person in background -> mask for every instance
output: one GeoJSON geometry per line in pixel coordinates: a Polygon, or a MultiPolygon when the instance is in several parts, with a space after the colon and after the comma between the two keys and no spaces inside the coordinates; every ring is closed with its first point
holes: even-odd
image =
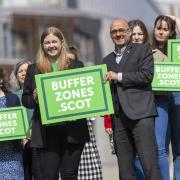
{"type": "Polygon", "coordinates": [[[109,137],[109,141],[112,155],[113,154],[115,154],[115,151],[113,138],[112,123],[112,115],[108,114],[110,115],[104,115],[103,119],[104,117],[104,124],[105,130],[109,137]]]}
{"type": "Polygon", "coordinates": [[[131,42],[136,43],[140,43],[141,45],[141,43],[145,44],[149,44],[149,36],[148,31],[145,24],[140,20],[138,19],[134,20],[132,20],[128,22],[131,32],[132,32],[131,37],[131,42]]]}
{"type": "MultiPolygon", "coordinates": [[[[158,117],[155,118],[155,131],[156,139],[158,147],[158,158],[162,175],[164,180],[169,180],[169,166],[166,143],[167,142],[168,132],[168,120],[167,116],[163,114],[167,109],[162,104],[162,100],[166,101],[168,99],[161,96],[157,96],[157,92],[155,92],[155,98],[157,103],[158,117]]],[[[149,43],[148,40],[148,35],[147,30],[143,22],[141,22],[137,20],[133,20],[129,22],[129,23],[132,33],[131,39],[133,43],[149,43]]],[[[155,61],[158,60],[163,61],[167,60],[167,58],[160,50],[156,49],[153,48],[153,58],[155,61]]],[[[137,179],[139,180],[144,179],[143,176],[143,171],[139,161],[137,157],[136,156],[135,168],[136,166],[137,174],[137,179]]]]}
{"type": "MultiPolygon", "coordinates": [[[[20,142],[19,140],[15,140],[9,141],[11,140],[7,141],[1,141],[0,144],[0,179],[15,180],[24,180],[23,163],[22,157],[21,153],[20,142]]],[[[6,84],[4,72],[2,68],[0,68],[0,108],[4,108],[20,106],[20,102],[18,97],[14,94],[8,91],[7,86],[7,82],[6,84]]]]}
{"type": "MultiPolygon", "coordinates": [[[[180,133],[180,92],[171,92],[168,94],[159,95],[159,102],[162,108],[162,113],[164,116],[163,121],[160,128],[162,128],[167,125],[168,117],[169,117],[171,137],[171,142],[173,154],[174,170],[174,179],[176,180],[180,179],[180,137],[179,139],[180,133]]],[[[180,19],[175,17],[176,16],[169,16],[161,15],[156,18],[156,19],[154,23],[153,44],[153,48],[158,50],[165,56],[167,56],[167,47],[168,39],[176,39],[177,37],[177,31],[179,34],[180,26],[180,19]]],[[[168,152],[168,147],[169,143],[165,142],[162,143],[167,144],[165,153],[165,156],[168,152]]],[[[167,172],[164,171],[165,174],[169,173],[168,168],[168,164],[166,168],[167,172]]],[[[168,136],[167,132],[164,136],[168,136]]]]}
{"type": "MultiPolygon", "coordinates": [[[[32,62],[28,60],[24,60],[19,62],[14,66],[14,68],[10,76],[10,85],[11,89],[19,98],[19,99],[21,103],[23,88],[24,82],[26,74],[26,72],[28,67],[31,63],[32,62]]],[[[27,180],[32,180],[32,150],[30,147],[30,137],[22,140],[23,152],[23,157],[24,175],[24,179],[27,180]]],[[[29,126],[31,130],[32,124],[32,118],[33,110],[31,109],[27,109],[27,113],[29,122],[29,126]]]]}
{"type": "Polygon", "coordinates": [[[31,146],[37,149],[39,157],[39,161],[41,169],[42,180],[59,180],[59,173],[60,171],[61,180],[77,180],[78,172],[78,168],[82,151],[86,142],[89,141],[89,134],[86,120],[82,119],[75,121],[70,121],[56,124],[48,126],[42,125],[40,112],[39,107],[38,99],[38,95],[35,82],[35,76],[36,74],[52,72],[53,71],[60,71],[70,69],[79,68],[83,67],[83,63],[77,60],[70,60],[67,56],[67,47],[65,39],[62,33],[58,28],[54,27],[48,27],[42,34],[40,40],[40,47],[36,63],[29,65],[27,71],[23,89],[22,102],[25,107],[34,109],[33,118],[32,132],[31,139],[31,146]]]}
{"type": "Polygon", "coordinates": [[[68,55],[69,59],[76,60],[80,60],[80,54],[78,48],[74,45],[69,45],[68,48],[68,55]]]}
{"type": "MultiPolygon", "coordinates": [[[[134,19],[136,20],[132,20],[128,22],[131,32],[131,42],[134,43],[145,44],[149,44],[149,36],[148,31],[145,24],[140,20],[138,19],[134,19]]],[[[136,154],[135,163],[135,167],[137,180],[144,180],[144,175],[143,170],[141,164],[137,155],[136,154]]]]}
{"type": "Polygon", "coordinates": [[[126,20],[121,18],[113,20],[110,28],[110,32],[112,40],[115,45],[115,50],[103,59],[103,63],[107,65],[108,71],[105,75],[104,79],[110,81],[111,89],[115,112],[112,119],[112,125],[115,148],[115,151],[118,159],[119,171],[119,178],[122,180],[136,180],[136,176],[134,164],[135,154],[137,152],[144,171],[145,179],[161,180],[162,178],[157,158],[157,147],[154,129],[154,119],[157,115],[157,111],[154,100],[151,84],[154,70],[152,52],[150,47],[146,44],[132,43],[130,42],[131,32],[128,24],[126,20]]]}
{"type": "MultiPolygon", "coordinates": [[[[103,179],[102,174],[102,167],[99,153],[96,142],[93,127],[92,121],[96,120],[94,119],[96,118],[88,118],[87,121],[90,137],[90,142],[86,142],[86,143],[82,152],[78,172],[78,180],[101,180],[103,179]]],[[[70,44],[69,49],[68,57],[73,60],[80,60],[80,54],[76,46],[70,44]]]]}
{"type": "MultiPolygon", "coordinates": [[[[157,142],[158,146],[158,151],[160,162],[159,160],[161,170],[163,177],[164,180],[168,180],[170,179],[169,166],[168,154],[169,146],[169,135],[170,137],[169,131],[170,127],[169,126],[169,121],[170,105],[169,96],[168,92],[155,92],[155,97],[157,105],[159,115],[156,122],[155,126],[157,142]]],[[[160,61],[162,62],[167,61],[167,40],[170,39],[176,39],[175,23],[170,17],[161,15],[156,18],[154,23],[153,38],[152,47],[155,54],[154,60],[156,61],[160,61]]]]}
{"type": "MultiPolygon", "coordinates": [[[[174,179],[176,180],[180,179],[180,137],[179,139],[180,135],[180,92],[174,92],[170,93],[170,118],[171,136],[171,142],[173,154],[174,170],[174,179]]],[[[177,34],[176,38],[179,38],[180,36],[180,19],[175,16],[169,16],[171,15],[167,16],[170,17],[176,25],[176,30],[177,34]]],[[[174,30],[171,30],[171,34],[173,31],[174,30]]],[[[180,64],[180,61],[179,62],[180,64]]]]}

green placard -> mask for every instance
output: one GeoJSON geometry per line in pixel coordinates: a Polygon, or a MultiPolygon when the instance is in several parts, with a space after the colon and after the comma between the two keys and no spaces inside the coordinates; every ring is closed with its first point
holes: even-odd
{"type": "Polygon", "coordinates": [[[38,93],[38,97],[39,101],[42,124],[46,124],[57,123],[67,121],[75,120],[83,118],[93,117],[107,114],[111,114],[114,112],[112,103],[112,99],[110,89],[109,82],[105,83],[103,79],[104,75],[107,71],[106,65],[99,65],[97,66],[86,67],[75,69],[62,71],[43,74],[40,74],[35,76],[38,93]]]}
{"type": "Polygon", "coordinates": [[[172,40],[168,40],[168,60],[171,62],[179,62],[180,64],[180,40],[178,39],[170,39],[172,40]]]}
{"type": "Polygon", "coordinates": [[[153,80],[152,85],[154,91],[180,91],[180,64],[178,63],[173,62],[163,63],[157,62],[159,63],[155,63],[154,70],[154,76],[153,80]]]}
{"type": "Polygon", "coordinates": [[[5,108],[0,108],[0,141],[10,140],[21,139],[28,137],[29,127],[26,110],[24,107],[20,106],[21,107],[5,108]]]}

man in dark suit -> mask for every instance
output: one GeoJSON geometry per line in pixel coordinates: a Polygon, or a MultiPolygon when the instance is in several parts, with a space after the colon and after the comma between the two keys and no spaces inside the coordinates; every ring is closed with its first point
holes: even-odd
{"type": "Polygon", "coordinates": [[[103,63],[107,65],[108,71],[105,76],[104,79],[110,81],[114,106],[115,112],[112,123],[113,125],[113,131],[116,154],[118,159],[119,171],[119,176],[121,180],[136,180],[134,165],[135,154],[137,153],[141,162],[146,180],[161,180],[162,178],[159,167],[157,157],[157,148],[154,130],[154,119],[157,114],[151,84],[153,77],[154,69],[152,52],[149,46],[142,44],[132,44],[130,41],[130,37],[131,33],[127,21],[120,18],[113,21],[110,28],[110,32],[112,40],[115,45],[115,50],[103,59],[103,63]]]}

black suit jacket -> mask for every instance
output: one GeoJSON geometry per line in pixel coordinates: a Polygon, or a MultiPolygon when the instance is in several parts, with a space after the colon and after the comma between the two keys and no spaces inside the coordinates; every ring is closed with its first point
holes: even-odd
{"type": "MultiPolygon", "coordinates": [[[[46,144],[46,126],[41,124],[41,118],[40,113],[39,106],[35,101],[33,97],[33,92],[36,87],[35,80],[35,76],[36,74],[40,74],[41,73],[37,71],[36,64],[31,64],[33,65],[29,65],[27,70],[22,97],[22,103],[25,107],[30,108],[34,108],[33,121],[32,125],[32,129],[31,146],[34,147],[38,147],[40,148],[45,146],[46,144]]],[[[79,120],[71,122],[64,123],[62,124],[66,124],[67,128],[67,138],[69,143],[85,143],[83,142],[89,141],[89,133],[86,120],[82,119],[83,120],[79,120]]],[[[78,68],[83,67],[83,63],[79,61],[75,60],[72,60],[69,69],[78,68]]],[[[62,125],[58,125],[56,126],[60,126],[62,125]]]]}
{"type": "Polygon", "coordinates": [[[114,105],[115,113],[119,113],[119,108],[122,108],[127,117],[133,120],[135,120],[153,116],[156,116],[157,114],[154,97],[152,90],[151,83],[153,79],[154,69],[154,63],[151,48],[147,45],[141,44],[129,43],[124,51],[123,56],[119,64],[117,64],[115,60],[116,57],[113,51],[103,59],[103,63],[107,65],[108,71],[122,72],[122,82],[114,81],[111,82],[111,86],[112,94],[114,105]]]}

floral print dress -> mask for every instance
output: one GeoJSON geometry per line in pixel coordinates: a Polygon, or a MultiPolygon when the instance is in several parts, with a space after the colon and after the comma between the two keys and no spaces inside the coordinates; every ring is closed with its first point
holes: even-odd
{"type": "MultiPolygon", "coordinates": [[[[18,149],[16,145],[16,141],[0,141],[0,180],[23,180],[24,178],[23,165],[22,160],[22,156],[20,150],[21,149],[18,149]]],[[[0,108],[6,108],[6,100],[5,96],[1,97],[0,98],[0,108]]]]}

